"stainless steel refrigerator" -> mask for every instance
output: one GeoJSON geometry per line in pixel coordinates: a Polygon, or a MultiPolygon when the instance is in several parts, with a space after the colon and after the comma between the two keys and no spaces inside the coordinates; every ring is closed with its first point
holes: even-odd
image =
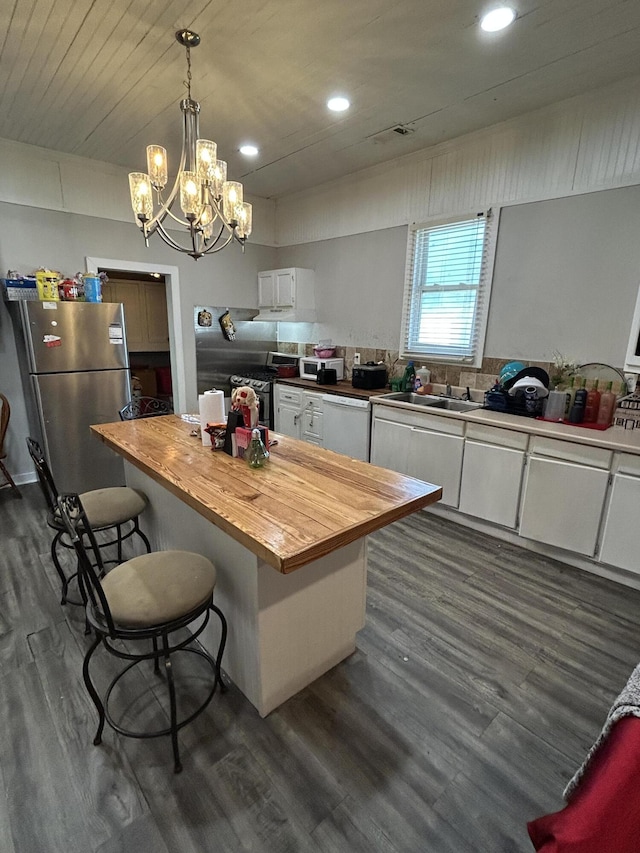
{"type": "Polygon", "coordinates": [[[79,492],[115,485],[124,485],[123,461],[90,432],[90,425],[118,421],[120,408],[130,399],[130,377],[123,307],[114,303],[50,302],[22,301],[9,303],[9,310],[13,320],[30,431],[41,442],[59,490],[79,492]]]}

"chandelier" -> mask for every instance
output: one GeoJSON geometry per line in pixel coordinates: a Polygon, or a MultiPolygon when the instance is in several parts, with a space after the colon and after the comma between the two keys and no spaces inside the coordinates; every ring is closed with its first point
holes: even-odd
{"type": "Polygon", "coordinates": [[[176,32],[176,40],[186,48],[187,68],[187,97],[180,102],[183,119],[183,136],[181,157],[175,182],[167,197],[162,194],[168,180],[168,165],[166,149],[157,145],[147,145],[147,173],[135,172],[128,174],[132,208],[147,246],[151,235],[157,232],[165,243],[175,250],[189,255],[195,259],[222,250],[234,239],[241,244],[243,251],[246,240],[252,229],[252,205],[243,201],[243,188],[241,183],[227,180],[227,162],[217,159],[217,145],[213,141],[199,138],[199,120],[200,104],[191,98],[191,49],[201,42],[198,34],[186,29],[176,32]],[[168,216],[189,232],[184,245],[168,233],[164,223],[168,216]],[[178,196],[183,217],[175,215],[172,208],[178,196]]]}

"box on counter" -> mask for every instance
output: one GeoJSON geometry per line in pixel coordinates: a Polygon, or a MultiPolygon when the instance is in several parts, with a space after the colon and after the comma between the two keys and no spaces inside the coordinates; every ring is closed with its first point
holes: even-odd
{"type": "Polygon", "coordinates": [[[2,279],[3,291],[5,301],[17,301],[22,300],[35,301],[39,300],[39,296],[35,277],[32,278],[2,279]]]}
{"type": "Polygon", "coordinates": [[[624,397],[618,400],[613,422],[614,426],[621,426],[627,429],[640,429],[640,395],[632,394],[624,397]]]}
{"type": "MultiPolygon", "coordinates": [[[[251,441],[252,435],[252,429],[243,427],[236,427],[234,435],[235,435],[235,448],[237,452],[236,455],[242,459],[251,441]]],[[[268,428],[260,425],[256,428],[260,431],[261,438],[266,448],[268,448],[268,443],[269,439],[268,434],[268,428]]]]}

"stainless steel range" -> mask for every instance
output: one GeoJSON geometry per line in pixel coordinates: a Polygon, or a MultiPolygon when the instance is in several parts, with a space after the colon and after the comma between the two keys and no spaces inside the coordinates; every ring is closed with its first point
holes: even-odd
{"type": "Polygon", "coordinates": [[[297,365],[298,357],[293,355],[275,352],[268,352],[266,364],[256,366],[236,374],[231,375],[229,381],[231,389],[243,386],[254,388],[259,404],[259,421],[270,429],[274,429],[273,389],[278,372],[278,365],[297,365]]]}

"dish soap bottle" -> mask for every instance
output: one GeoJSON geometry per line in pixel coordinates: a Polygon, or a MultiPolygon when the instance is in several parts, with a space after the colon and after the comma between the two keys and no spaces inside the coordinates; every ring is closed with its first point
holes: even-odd
{"type": "Polygon", "coordinates": [[[403,378],[403,386],[402,390],[406,392],[413,392],[415,387],[416,377],[416,373],[413,361],[409,361],[405,370],[403,378]]]}
{"type": "Polygon", "coordinates": [[[269,453],[262,440],[259,429],[256,428],[252,430],[252,437],[248,448],[245,455],[249,466],[253,468],[259,468],[264,466],[269,457],[269,453]]]}

